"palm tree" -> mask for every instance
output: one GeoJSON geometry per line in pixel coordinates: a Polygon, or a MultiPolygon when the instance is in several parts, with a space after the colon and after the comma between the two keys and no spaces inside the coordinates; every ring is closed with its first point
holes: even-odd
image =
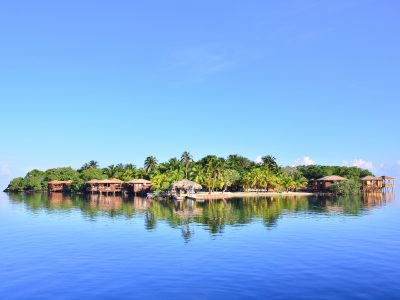
{"type": "Polygon", "coordinates": [[[166,165],[167,170],[172,171],[176,170],[180,170],[181,168],[181,163],[178,159],[174,157],[175,158],[171,158],[166,165]]]}
{"type": "Polygon", "coordinates": [[[135,170],[136,168],[137,167],[133,164],[126,164],[125,166],[125,170],[135,170]]]}
{"type": "Polygon", "coordinates": [[[278,173],[280,168],[276,161],[276,158],[270,155],[266,155],[268,156],[264,156],[260,159],[262,160],[262,164],[270,171],[275,174],[277,174],[278,173]]]}
{"type": "Polygon", "coordinates": [[[118,167],[114,165],[112,165],[108,166],[108,167],[104,169],[104,173],[110,178],[113,178],[118,170],[118,167]]]}
{"type": "Polygon", "coordinates": [[[89,169],[97,169],[99,166],[97,161],[92,160],[87,163],[83,164],[81,168],[78,170],[81,171],[89,169]]]}
{"type": "Polygon", "coordinates": [[[158,164],[157,160],[154,156],[150,156],[148,157],[147,157],[144,163],[144,166],[147,173],[149,173],[154,170],[157,166],[158,164]]]}
{"type": "Polygon", "coordinates": [[[196,164],[192,165],[189,172],[189,176],[190,180],[194,181],[195,182],[200,183],[204,181],[204,169],[200,166],[196,164]]]}
{"type": "Polygon", "coordinates": [[[97,161],[92,160],[88,163],[88,167],[91,169],[95,169],[99,167],[99,165],[97,161]]]}
{"type": "Polygon", "coordinates": [[[185,177],[187,180],[188,176],[188,170],[189,164],[193,161],[193,157],[192,156],[189,152],[185,151],[182,155],[180,161],[184,164],[185,168],[185,177]]]}

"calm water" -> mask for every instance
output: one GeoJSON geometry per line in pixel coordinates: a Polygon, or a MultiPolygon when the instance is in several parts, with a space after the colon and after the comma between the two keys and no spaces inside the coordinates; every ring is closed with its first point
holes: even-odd
{"type": "Polygon", "coordinates": [[[228,299],[251,298],[288,299],[400,299],[400,207],[393,194],[345,198],[283,198],[237,199],[209,203],[177,202],[161,202],[115,197],[88,198],[41,194],[31,195],[14,195],[0,194],[0,299],[124,299],[139,298],[228,299]]]}

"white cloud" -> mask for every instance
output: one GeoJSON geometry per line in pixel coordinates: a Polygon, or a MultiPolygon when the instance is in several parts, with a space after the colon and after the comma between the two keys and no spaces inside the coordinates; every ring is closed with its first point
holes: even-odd
{"type": "Polygon", "coordinates": [[[261,156],[257,156],[255,161],[257,165],[258,164],[262,163],[262,156],[260,155],[261,156]]]}
{"type": "Polygon", "coordinates": [[[307,165],[314,165],[315,163],[315,161],[308,156],[303,156],[305,157],[297,159],[294,161],[294,165],[296,166],[303,165],[309,166],[307,165]]]}
{"type": "Polygon", "coordinates": [[[343,164],[347,166],[351,166],[358,167],[363,169],[374,170],[374,166],[372,162],[366,161],[362,159],[355,159],[351,161],[344,161],[343,164]]]}
{"type": "Polygon", "coordinates": [[[6,179],[11,179],[12,177],[12,173],[10,168],[8,164],[4,163],[1,163],[0,161],[0,176],[3,177],[8,178],[6,179]]]}

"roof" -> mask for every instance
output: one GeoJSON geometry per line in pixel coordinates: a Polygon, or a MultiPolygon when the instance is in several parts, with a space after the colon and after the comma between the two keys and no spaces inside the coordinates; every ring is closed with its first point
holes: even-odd
{"type": "Polygon", "coordinates": [[[197,190],[202,189],[202,186],[199,184],[195,182],[185,179],[180,181],[179,181],[172,184],[171,187],[173,189],[184,189],[186,190],[191,189],[195,189],[197,190]]]}
{"type": "Polygon", "coordinates": [[[124,181],[115,178],[111,178],[113,179],[109,179],[101,180],[101,183],[107,183],[122,184],[123,182],[124,181]]]}
{"type": "Polygon", "coordinates": [[[340,176],[334,175],[330,175],[332,176],[326,176],[316,180],[320,181],[344,181],[348,179],[345,178],[340,176]]]}
{"type": "Polygon", "coordinates": [[[388,176],[382,176],[380,177],[384,180],[395,180],[395,178],[388,176]]]}
{"type": "Polygon", "coordinates": [[[93,179],[86,182],[88,184],[122,184],[123,182],[124,181],[114,178],[112,179],[107,179],[101,180],[93,179]]]}
{"type": "Polygon", "coordinates": [[[134,179],[130,181],[128,181],[128,183],[133,184],[151,184],[151,181],[144,179],[134,179]]]}
{"type": "Polygon", "coordinates": [[[360,179],[362,181],[382,181],[382,177],[366,176],[360,179]]]}
{"type": "Polygon", "coordinates": [[[85,183],[90,184],[100,183],[100,180],[95,179],[91,179],[93,180],[90,180],[85,183]]]}
{"type": "Polygon", "coordinates": [[[71,180],[63,181],[55,180],[51,180],[53,181],[49,181],[48,184],[58,185],[59,184],[72,184],[73,181],[71,180]]]}

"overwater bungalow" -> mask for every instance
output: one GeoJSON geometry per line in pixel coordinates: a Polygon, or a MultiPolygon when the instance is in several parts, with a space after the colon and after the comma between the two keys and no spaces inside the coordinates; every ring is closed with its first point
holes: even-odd
{"type": "Polygon", "coordinates": [[[367,176],[360,179],[362,185],[361,189],[364,191],[381,191],[387,189],[393,189],[395,185],[394,183],[395,179],[395,178],[387,176],[373,177],[375,176],[367,176]]]}
{"type": "Polygon", "coordinates": [[[195,182],[185,179],[180,181],[173,183],[170,187],[171,192],[175,195],[177,199],[181,199],[192,195],[198,190],[202,189],[201,185],[195,182]]]}
{"type": "Polygon", "coordinates": [[[340,176],[334,175],[330,175],[332,176],[326,176],[316,180],[311,180],[309,184],[309,189],[310,189],[314,192],[319,192],[323,193],[330,192],[330,187],[335,184],[347,180],[346,178],[340,176]]]}
{"type": "Polygon", "coordinates": [[[73,181],[70,180],[66,181],[53,180],[49,182],[48,183],[48,192],[60,192],[62,193],[71,191],[71,185],[73,181]]]}
{"type": "Polygon", "coordinates": [[[100,193],[100,194],[104,193],[108,194],[109,193],[114,193],[112,194],[121,193],[122,189],[123,181],[114,178],[112,179],[108,179],[100,180],[94,179],[86,182],[86,191],[90,193],[100,193]]]}
{"type": "Polygon", "coordinates": [[[134,179],[126,183],[126,191],[129,193],[137,195],[145,195],[150,192],[151,186],[151,181],[144,179],[134,179]]]}

